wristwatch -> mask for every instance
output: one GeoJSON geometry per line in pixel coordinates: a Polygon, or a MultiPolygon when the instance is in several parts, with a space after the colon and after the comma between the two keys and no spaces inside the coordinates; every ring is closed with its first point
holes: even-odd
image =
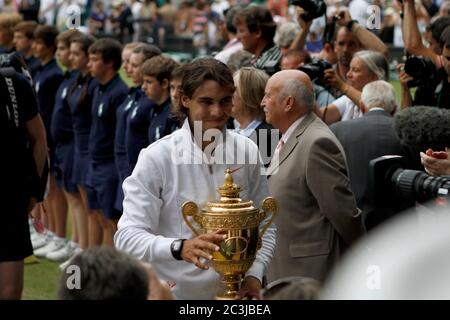
{"type": "Polygon", "coordinates": [[[187,239],[178,239],[173,241],[170,248],[171,248],[171,252],[173,256],[176,260],[183,260],[183,257],[182,259],[181,254],[184,242],[187,239]]]}

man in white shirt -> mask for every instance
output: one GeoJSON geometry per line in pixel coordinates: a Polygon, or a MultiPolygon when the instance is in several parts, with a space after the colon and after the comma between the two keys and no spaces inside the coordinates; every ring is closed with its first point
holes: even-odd
{"type": "MultiPolygon", "coordinates": [[[[235,183],[242,187],[241,199],[253,200],[257,207],[268,194],[268,188],[257,146],[249,139],[231,131],[225,129],[232,108],[232,96],[235,89],[231,72],[224,64],[214,59],[199,59],[186,66],[182,82],[181,108],[189,116],[181,129],[161,139],[142,151],[132,175],[126,179],[123,185],[125,197],[123,204],[123,215],[119,222],[115,240],[116,247],[129,253],[142,260],[151,262],[160,278],[172,284],[173,293],[177,299],[211,299],[215,296],[220,276],[207,265],[211,257],[210,252],[219,250],[217,244],[224,240],[224,235],[219,232],[203,234],[195,238],[183,219],[180,206],[187,200],[195,201],[201,209],[207,202],[217,198],[216,189],[223,184],[224,173],[227,168],[238,169],[233,175],[235,183]],[[211,137],[205,137],[215,129],[213,143],[211,137]]],[[[261,288],[262,278],[270,262],[275,244],[275,228],[272,224],[264,235],[261,248],[258,252],[254,263],[247,273],[238,296],[258,297],[261,288]]]]}

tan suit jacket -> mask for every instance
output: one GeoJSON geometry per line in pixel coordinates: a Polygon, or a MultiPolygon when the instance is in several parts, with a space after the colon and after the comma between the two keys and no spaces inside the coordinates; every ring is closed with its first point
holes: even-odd
{"type": "Polygon", "coordinates": [[[308,113],[286,142],[280,152],[278,165],[273,161],[268,169],[270,193],[279,201],[279,215],[275,222],[277,226],[277,243],[273,259],[269,267],[268,276],[268,282],[287,276],[303,276],[310,277],[320,280],[324,279],[333,265],[339,258],[346,247],[356,240],[362,232],[360,212],[357,208],[354,196],[350,188],[348,173],[344,151],[336,138],[326,125],[313,113],[308,113]]]}

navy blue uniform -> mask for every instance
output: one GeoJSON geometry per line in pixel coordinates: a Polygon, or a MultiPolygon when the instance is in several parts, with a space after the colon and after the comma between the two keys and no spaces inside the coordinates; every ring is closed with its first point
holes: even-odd
{"type": "Polygon", "coordinates": [[[84,77],[79,74],[77,79],[73,86],[69,91],[69,95],[67,99],[72,118],[72,125],[74,133],[74,143],[75,147],[73,165],[73,173],[72,180],[76,183],[86,188],[86,184],[89,166],[89,150],[88,146],[89,140],[90,130],[92,122],[92,103],[95,89],[98,85],[98,81],[92,78],[88,75],[84,77]]]}
{"type": "Polygon", "coordinates": [[[53,174],[55,169],[54,164],[55,154],[54,145],[51,136],[51,121],[54,105],[55,107],[55,94],[64,79],[63,73],[59,67],[55,59],[53,59],[45,65],[40,66],[34,78],[35,89],[37,97],[39,109],[41,115],[47,132],[47,142],[49,147],[50,163],[50,169],[53,174]]]}
{"type": "Polygon", "coordinates": [[[163,104],[156,107],[152,110],[152,118],[151,123],[148,129],[148,140],[150,144],[171,133],[180,128],[182,124],[180,123],[178,118],[173,114],[170,113],[171,106],[170,99],[167,99],[163,104]]]}
{"type": "Polygon", "coordinates": [[[88,184],[89,185],[88,192],[89,204],[91,209],[101,209],[106,217],[110,219],[118,219],[120,216],[120,212],[114,208],[114,204],[117,190],[118,180],[118,174],[116,168],[114,156],[114,143],[116,127],[116,115],[117,109],[128,95],[128,88],[118,75],[117,75],[106,84],[98,86],[95,91],[92,107],[92,122],[89,141],[89,155],[91,161],[88,184]]]}
{"type": "Polygon", "coordinates": [[[127,121],[127,117],[130,111],[142,95],[143,93],[140,87],[134,87],[129,90],[127,97],[119,107],[116,112],[116,117],[117,121],[116,125],[115,146],[114,148],[115,152],[115,159],[119,180],[116,195],[115,208],[121,212],[122,212],[122,204],[124,196],[123,194],[122,185],[123,181],[131,174],[127,156],[125,140],[127,121]]]}
{"type": "Polygon", "coordinates": [[[137,87],[130,88],[130,89],[126,98],[116,111],[116,117],[117,121],[116,124],[115,147],[114,146],[115,154],[115,159],[120,182],[122,181],[131,174],[128,163],[126,146],[125,139],[127,123],[127,118],[129,113],[133,108],[140,96],[143,94],[141,89],[137,87]]]}
{"type": "Polygon", "coordinates": [[[136,164],[138,156],[141,150],[149,145],[148,131],[152,121],[153,109],[158,106],[152,101],[148,99],[146,95],[143,92],[142,95],[133,107],[127,118],[127,122],[125,139],[125,143],[127,150],[127,157],[130,170],[130,175],[136,164]]]}
{"type": "Polygon", "coordinates": [[[24,59],[25,62],[32,78],[34,78],[40,66],[40,61],[36,58],[34,56],[30,56],[30,57],[24,59]]]}
{"type": "Polygon", "coordinates": [[[55,148],[55,175],[58,185],[65,190],[69,192],[77,192],[77,186],[72,177],[74,150],[74,137],[71,113],[67,100],[68,91],[74,86],[78,76],[78,72],[72,72],[66,71],[64,75],[64,79],[56,93],[55,105],[52,116],[51,125],[51,133],[55,148]]]}
{"type": "Polygon", "coordinates": [[[36,167],[29,148],[28,133],[26,127],[27,122],[37,116],[38,110],[36,98],[32,88],[26,78],[16,73],[10,77],[0,76],[0,147],[2,151],[2,183],[4,187],[2,191],[2,205],[0,241],[0,262],[9,261],[19,261],[32,254],[32,250],[28,222],[28,206],[32,192],[31,187],[32,176],[36,174],[36,167]],[[13,103],[7,84],[6,79],[11,79],[16,103],[13,103]]]}

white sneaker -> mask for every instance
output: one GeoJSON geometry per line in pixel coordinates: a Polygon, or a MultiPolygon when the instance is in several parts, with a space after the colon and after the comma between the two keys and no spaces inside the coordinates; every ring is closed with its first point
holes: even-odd
{"type": "Polygon", "coordinates": [[[43,247],[47,244],[47,237],[45,234],[41,234],[36,232],[31,236],[31,239],[33,250],[36,250],[43,247]]]}
{"type": "Polygon", "coordinates": [[[48,253],[59,250],[65,246],[67,241],[67,240],[62,238],[56,237],[55,236],[52,240],[47,243],[48,244],[43,247],[38,249],[33,253],[38,257],[43,258],[45,258],[48,253]]]}
{"type": "Polygon", "coordinates": [[[65,261],[71,258],[74,254],[75,250],[78,246],[76,243],[72,241],[68,241],[65,246],[64,245],[61,249],[51,252],[47,253],[46,258],[52,261],[58,262],[65,261]]]}
{"type": "Polygon", "coordinates": [[[32,235],[36,233],[37,233],[35,229],[33,223],[33,221],[30,217],[28,220],[29,225],[30,235],[32,235]]]}
{"type": "Polygon", "coordinates": [[[64,262],[59,265],[59,268],[62,273],[69,265],[70,265],[72,260],[74,256],[83,251],[82,250],[82,249],[78,247],[76,248],[75,248],[73,256],[64,262]]]}

